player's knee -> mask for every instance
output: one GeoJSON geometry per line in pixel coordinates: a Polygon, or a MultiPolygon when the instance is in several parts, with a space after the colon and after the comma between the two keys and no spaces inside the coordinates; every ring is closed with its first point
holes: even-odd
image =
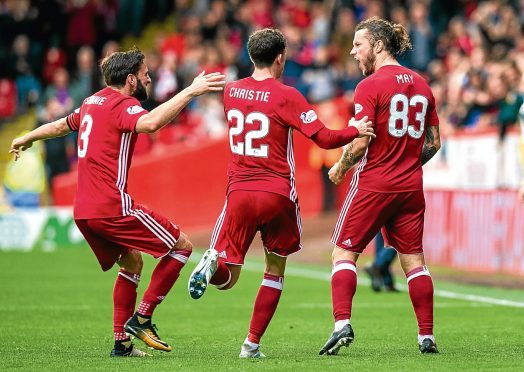
{"type": "Polygon", "coordinates": [[[191,254],[193,247],[193,245],[185,233],[181,232],[178,240],[174,247],[174,250],[182,250],[187,251],[191,254]]]}
{"type": "Polygon", "coordinates": [[[352,252],[347,251],[336,246],[335,246],[333,251],[332,254],[332,262],[335,263],[338,261],[343,260],[350,260],[355,261],[355,259],[351,257],[353,256],[352,252]]]}
{"type": "Polygon", "coordinates": [[[230,282],[223,286],[216,286],[217,289],[223,291],[228,290],[234,287],[236,283],[236,279],[235,281],[231,280],[230,282]]]}
{"type": "Polygon", "coordinates": [[[224,286],[217,286],[216,288],[219,290],[223,291],[231,289],[234,285],[234,283],[229,283],[224,286]]]}
{"type": "Polygon", "coordinates": [[[140,251],[132,250],[124,255],[118,262],[119,266],[126,271],[132,273],[136,274],[140,274],[142,270],[143,266],[143,261],[142,256],[140,251]]]}
{"type": "Polygon", "coordinates": [[[231,277],[229,281],[227,284],[215,287],[219,290],[228,290],[234,287],[238,280],[239,279],[240,271],[238,270],[233,269],[232,271],[230,268],[231,277]]]}
{"type": "Polygon", "coordinates": [[[135,273],[139,274],[140,273],[141,273],[143,266],[143,261],[141,253],[139,251],[135,251],[135,252],[133,255],[133,264],[135,269],[135,273]]]}

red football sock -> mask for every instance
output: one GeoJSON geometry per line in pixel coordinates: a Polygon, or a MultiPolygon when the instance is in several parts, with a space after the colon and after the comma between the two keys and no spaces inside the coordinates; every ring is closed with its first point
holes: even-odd
{"type": "Polygon", "coordinates": [[[213,275],[210,281],[210,283],[218,287],[219,288],[225,286],[230,282],[231,278],[231,273],[228,267],[224,262],[220,261],[218,261],[217,269],[215,273],[213,275]]]}
{"type": "Polygon", "coordinates": [[[333,313],[335,321],[351,319],[352,301],[356,291],[357,279],[355,262],[348,260],[341,260],[336,262],[333,266],[331,282],[332,294],[333,313]]]}
{"type": "Polygon", "coordinates": [[[250,324],[248,338],[249,341],[254,343],[259,344],[260,340],[268,326],[275,312],[282,292],[283,284],[283,276],[277,276],[266,273],[265,272],[264,277],[255,301],[254,308],[250,324]]]}
{"type": "Polygon", "coordinates": [[[121,340],[128,339],[123,328],[125,323],[133,314],[136,303],[137,294],[136,290],[140,279],[140,275],[127,272],[121,269],[118,273],[115,284],[113,294],[114,312],[113,316],[114,320],[114,336],[115,340],[121,340]]]}
{"type": "Polygon", "coordinates": [[[139,314],[147,317],[151,317],[157,305],[161,303],[164,299],[178,278],[181,270],[186,263],[192,251],[182,250],[176,250],[178,251],[173,251],[161,259],[156,266],[152,274],[151,281],[147,289],[137,310],[139,314]]]}
{"type": "Polygon", "coordinates": [[[426,266],[422,266],[412,270],[406,274],[409,291],[409,293],[417,319],[419,330],[419,335],[433,335],[433,298],[434,290],[431,276],[426,266]]]}

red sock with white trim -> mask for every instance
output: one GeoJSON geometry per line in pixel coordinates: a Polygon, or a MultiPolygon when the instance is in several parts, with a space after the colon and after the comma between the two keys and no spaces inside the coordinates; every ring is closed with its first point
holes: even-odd
{"type": "Polygon", "coordinates": [[[433,306],[434,290],[431,276],[426,266],[421,266],[410,271],[406,275],[409,293],[417,319],[420,336],[433,336],[433,306]]]}
{"type": "Polygon", "coordinates": [[[332,271],[331,286],[333,310],[333,313],[336,323],[341,324],[341,321],[347,321],[351,318],[352,300],[355,294],[357,284],[356,263],[350,260],[341,260],[334,263],[332,271]]]}
{"type": "Polygon", "coordinates": [[[160,260],[153,271],[150,284],[145,292],[141,302],[137,310],[138,314],[145,317],[151,317],[157,305],[161,303],[171,289],[178,278],[181,270],[185,265],[192,251],[184,250],[176,250],[171,252],[160,260]]]}
{"type": "Polygon", "coordinates": [[[224,287],[231,282],[231,273],[228,266],[224,262],[219,260],[217,263],[217,269],[210,280],[210,284],[216,285],[215,286],[219,289],[220,289],[224,287]]]}
{"type": "Polygon", "coordinates": [[[276,310],[283,288],[283,276],[278,276],[264,273],[264,277],[255,301],[254,308],[249,328],[248,341],[255,344],[259,344],[261,338],[265,332],[276,310]]]}
{"type": "Polygon", "coordinates": [[[140,275],[127,272],[121,269],[118,273],[115,283],[113,294],[113,299],[114,309],[113,313],[114,335],[115,342],[125,340],[128,338],[124,330],[124,324],[133,314],[135,308],[137,295],[137,287],[140,280],[140,275]]]}

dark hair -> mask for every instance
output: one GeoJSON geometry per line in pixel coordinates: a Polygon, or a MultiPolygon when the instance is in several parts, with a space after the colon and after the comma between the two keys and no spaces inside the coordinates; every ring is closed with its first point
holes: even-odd
{"type": "Polygon", "coordinates": [[[280,30],[267,28],[255,32],[249,37],[248,44],[248,51],[249,55],[256,67],[268,67],[272,65],[278,55],[283,53],[286,48],[286,39],[280,30]]]}
{"type": "Polygon", "coordinates": [[[124,86],[128,75],[131,74],[136,75],[140,69],[144,61],[144,55],[136,46],[132,49],[124,52],[115,52],[104,58],[100,64],[105,83],[109,86],[115,86],[120,87],[124,86]]]}
{"type": "Polygon", "coordinates": [[[354,31],[358,31],[363,29],[367,29],[369,33],[369,41],[373,47],[378,40],[382,41],[387,52],[393,56],[402,55],[407,50],[413,48],[407,32],[403,25],[397,24],[393,24],[386,20],[377,17],[373,17],[359,23],[354,31]]]}

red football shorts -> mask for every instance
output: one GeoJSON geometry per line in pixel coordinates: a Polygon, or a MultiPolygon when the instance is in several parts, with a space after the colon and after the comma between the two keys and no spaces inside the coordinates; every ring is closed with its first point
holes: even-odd
{"type": "Polygon", "coordinates": [[[132,215],[117,217],[75,220],[76,224],[96,256],[104,272],[109,270],[122,255],[133,249],[149,254],[156,258],[161,257],[169,253],[176,243],[180,236],[179,227],[173,224],[166,218],[142,206],[135,204],[131,211],[132,215]]]}
{"type": "Polygon", "coordinates": [[[425,201],[423,191],[392,193],[381,193],[357,189],[353,193],[350,189],[342,208],[330,242],[341,248],[360,254],[383,226],[384,240],[402,254],[419,254],[423,252],[422,240],[424,223],[425,201]]]}
{"type": "Polygon", "coordinates": [[[237,190],[228,195],[224,208],[217,221],[211,239],[211,247],[219,251],[219,259],[230,264],[242,265],[246,254],[257,231],[260,231],[264,247],[268,252],[285,257],[300,250],[301,223],[298,204],[281,195],[269,192],[237,190]]]}

